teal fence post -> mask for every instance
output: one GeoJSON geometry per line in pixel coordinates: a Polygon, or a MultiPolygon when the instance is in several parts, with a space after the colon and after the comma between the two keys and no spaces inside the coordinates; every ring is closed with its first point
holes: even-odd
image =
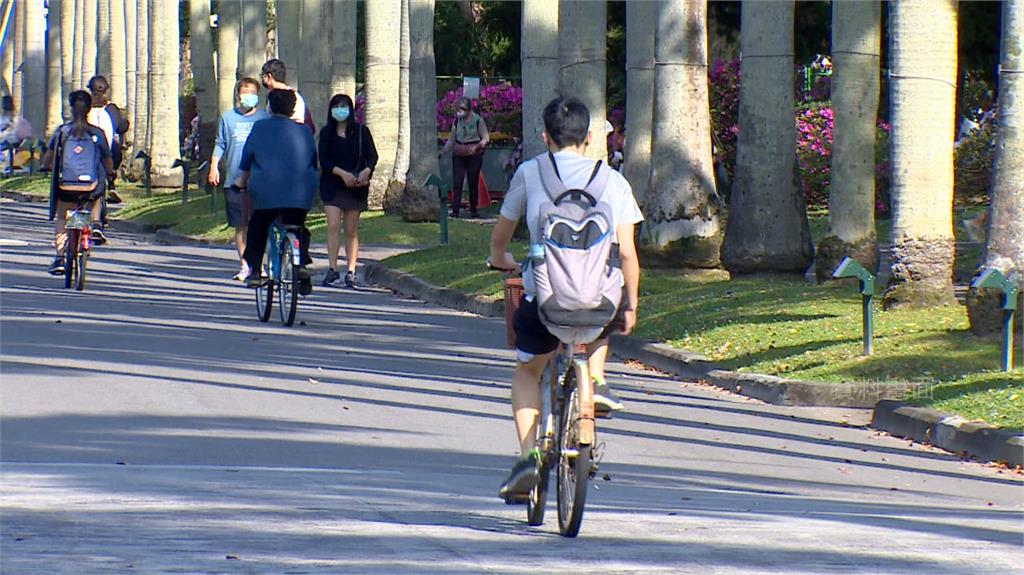
{"type": "Polygon", "coordinates": [[[976,279],[972,282],[971,287],[976,289],[993,288],[1002,290],[1001,305],[1004,314],[1003,321],[1003,331],[1001,361],[1002,371],[1007,372],[1013,370],[1013,335],[1014,319],[1019,288],[997,269],[993,268],[984,268],[976,279]]]}
{"type": "Polygon", "coordinates": [[[862,320],[863,342],[863,356],[870,356],[873,351],[873,300],[875,289],[875,276],[866,269],[858,262],[846,256],[832,274],[832,278],[841,278],[856,277],[860,283],[860,292],[862,296],[862,320]]]}
{"type": "Polygon", "coordinates": [[[448,228],[447,194],[442,181],[436,174],[431,173],[426,179],[423,185],[427,187],[432,185],[436,187],[438,191],[439,201],[439,216],[440,238],[440,245],[447,245],[449,241],[448,228]]]}

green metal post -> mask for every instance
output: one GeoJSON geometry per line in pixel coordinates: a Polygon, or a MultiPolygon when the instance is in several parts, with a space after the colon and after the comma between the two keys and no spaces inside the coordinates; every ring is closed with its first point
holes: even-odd
{"type": "Polygon", "coordinates": [[[439,197],[439,209],[440,245],[447,245],[449,241],[448,228],[447,195],[441,179],[436,174],[430,174],[423,184],[425,188],[432,185],[437,188],[439,197]]]}
{"type": "Polygon", "coordinates": [[[865,294],[862,298],[862,303],[863,307],[862,312],[863,336],[863,356],[870,356],[873,351],[873,306],[872,308],[873,295],[865,294]]]}
{"type": "Polygon", "coordinates": [[[873,310],[872,303],[875,290],[875,276],[853,259],[846,256],[832,274],[834,278],[858,278],[862,297],[863,354],[867,356],[871,355],[873,350],[873,310]]]}
{"type": "MultiPolygon", "coordinates": [[[[1014,309],[1004,309],[1003,341],[1002,356],[1002,370],[1007,373],[1013,369],[1013,333],[1014,317],[1015,313],[1014,309]]],[[[1004,294],[1004,298],[1007,296],[1004,294]]]]}

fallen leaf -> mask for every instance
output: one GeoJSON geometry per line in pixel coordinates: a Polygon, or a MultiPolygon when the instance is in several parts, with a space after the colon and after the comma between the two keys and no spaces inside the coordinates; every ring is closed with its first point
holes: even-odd
{"type": "Polygon", "coordinates": [[[320,383],[319,380],[312,378],[308,378],[308,382],[312,384],[316,384],[320,383]]]}
{"type": "Polygon", "coordinates": [[[236,556],[231,555],[227,555],[226,558],[228,560],[237,560],[240,559],[236,556]]]}

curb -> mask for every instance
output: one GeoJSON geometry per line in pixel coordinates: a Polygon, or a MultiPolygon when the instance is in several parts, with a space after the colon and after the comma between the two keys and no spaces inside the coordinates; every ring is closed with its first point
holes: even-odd
{"type": "Polygon", "coordinates": [[[1005,462],[1012,466],[1024,466],[1024,436],[1010,431],[986,424],[971,422],[961,417],[952,415],[929,408],[915,406],[897,401],[882,400],[875,407],[870,426],[894,435],[929,444],[954,453],[970,455],[982,461],[1005,462]]]}
{"type": "Polygon", "coordinates": [[[404,296],[420,299],[431,303],[488,317],[504,317],[504,300],[491,300],[478,296],[471,296],[457,290],[434,286],[411,274],[393,269],[377,262],[369,262],[363,266],[363,273],[366,282],[384,286],[404,296]]]}

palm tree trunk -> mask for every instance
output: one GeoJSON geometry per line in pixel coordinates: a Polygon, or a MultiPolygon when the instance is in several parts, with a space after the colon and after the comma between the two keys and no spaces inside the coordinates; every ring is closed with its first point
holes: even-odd
{"type": "Polygon", "coordinates": [[[623,153],[624,159],[623,174],[632,187],[634,196],[643,207],[649,189],[650,177],[652,137],[652,120],[655,84],[655,35],[650,33],[657,28],[659,3],[642,1],[626,3],[627,81],[626,116],[628,123],[628,136],[625,140],[623,153]]]}
{"type": "Polygon", "coordinates": [[[83,88],[87,85],[89,79],[97,74],[98,58],[98,46],[99,36],[98,23],[99,7],[98,0],[85,0],[83,24],[83,62],[81,84],[83,88]]]}
{"type": "Polygon", "coordinates": [[[109,16],[111,31],[109,35],[111,75],[110,80],[111,100],[119,106],[125,106],[127,101],[127,69],[126,53],[127,49],[126,38],[126,17],[124,0],[105,0],[109,5],[109,16]]]}
{"type": "Polygon", "coordinates": [[[434,186],[425,186],[424,182],[432,174],[440,174],[437,155],[436,96],[436,67],[434,53],[434,0],[409,0],[409,40],[410,46],[409,71],[410,163],[400,209],[405,221],[436,221],[439,216],[439,190],[434,186]]]}
{"type": "Polygon", "coordinates": [[[235,104],[235,85],[238,78],[239,48],[241,21],[241,8],[238,0],[222,0],[219,5],[217,41],[217,75],[218,113],[222,114],[232,109],[235,104]]]}
{"type": "Polygon", "coordinates": [[[0,42],[0,88],[2,88],[4,94],[12,94],[13,87],[14,71],[15,43],[14,39],[16,23],[16,11],[12,6],[4,5],[4,12],[0,12],[0,18],[4,17],[6,10],[11,9],[6,36],[6,41],[0,42]]]}
{"type": "Polygon", "coordinates": [[[892,274],[885,297],[885,306],[928,306],[953,301],[952,278],[954,251],[952,220],[953,178],[953,148],[957,58],[957,0],[902,0],[891,5],[890,24],[891,50],[890,79],[892,135],[891,150],[893,172],[892,193],[892,274]]]}
{"type": "Polygon", "coordinates": [[[190,56],[193,78],[194,92],[196,96],[199,116],[200,157],[206,158],[210,156],[218,124],[217,101],[217,85],[214,75],[212,35],[210,24],[210,15],[211,11],[210,0],[190,0],[190,31],[191,39],[190,46],[191,52],[190,56]]]}
{"type": "Polygon", "coordinates": [[[795,168],[795,151],[793,39],[794,7],[792,2],[768,2],[748,0],[743,2],[741,16],[741,74],[738,154],[726,232],[721,255],[724,266],[732,273],[750,273],[762,271],[804,272],[811,263],[813,251],[804,199],[794,180],[795,168]]]}
{"type": "Polygon", "coordinates": [[[707,74],[706,1],[670,0],[660,4],[657,27],[652,162],[649,193],[645,200],[644,249],[646,261],[659,261],[667,265],[685,265],[705,268],[718,266],[721,240],[710,136],[710,115],[707,74]]]}
{"type": "Polygon", "coordinates": [[[366,124],[373,132],[379,159],[370,187],[369,202],[371,209],[382,208],[385,193],[393,169],[397,151],[397,137],[399,126],[398,99],[394,96],[400,92],[400,39],[401,19],[400,0],[368,0],[365,7],[366,43],[366,65],[365,84],[366,98],[365,116],[366,124]]]}
{"type": "MultiPolygon", "coordinates": [[[[125,38],[126,56],[125,75],[126,97],[125,104],[126,108],[125,115],[129,119],[133,118],[133,114],[136,107],[136,94],[135,89],[137,77],[137,56],[136,43],[138,6],[134,0],[123,0],[125,9],[125,27],[126,31],[125,38]]],[[[132,123],[126,139],[134,145],[135,137],[135,127],[132,123]]]]}
{"type": "Polygon", "coordinates": [[[331,14],[329,4],[323,0],[303,0],[302,7],[301,34],[301,55],[298,67],[302,69],[301,82],[298,86],[305,99],[307,107],[318,127],[325,122],[330,77],[325,71],[330,68],[329,55],[330,42],[327,30],[327,19],[331,14]]]}
{"type": "Polygon", "coordinates": [[[72,53],[73,63],[73,72],[72,77],[73,91],[83,85],[83,80],[85,60],[84,38],[85,34],[84,26],[85,20],[85,0],[73,0],[75,4],[74,19],[74,33],[72,53]]]}
{"type": "Polygon", "coordinates": [[[13,69],[11,93],[14,103],[19,114],[22,112],[23,106],[24,73],[25,39],[26,2],[20,1],[15,3],[13,19],[13,69]]]}
{"type": "Polygon", "coordinates": [[[47,64],[45,48],[46,40],[45,16],[43,2],[25,2],[25,33],[24,40],[25,52],[23,60],[23,101],[20,111],[39,135],[46,127],[46,94],[47,64]]]}
{"type": "Polygon", "coordinates": [[[75,10],[76,4],[74,0],[60,0],[60,18],[61,22],[60,33],[60,50],[62,74],[62,99],[61,106],[63,111],[67,105],[66,101],[67,97],[75,88],[76,61],[74,47],[76,33],[75,29],[76,17],[75,10]]]}
{"type": "Polygon", "coordinates": [[[47,16],[46,45],[45,50],[47,66],[47,71],[45,91],[46,105],[46,126],[39,126],[39,137],[44,139],[63,123],[62,113],[63,107],[61,36],[62,32],[61,17],[61,9],[54,3],[48,11],[47,16]]]}
{"type": "Polygon", "coordinates": [[[242,17],[242,28],[240,45],[242,50],[240,77],[248,77],[259,78],[261,69],[266,60],[267,44],[267,25],[266,14],[267,4],[265,0],[246,0],[241,3],[242,17]]]}
{"type": "Polygon", "coordinates": [[[114,0],[97,0],[97,74],[102,75],[110,81],[112,74],[112,49],[111,42],[113,34],[111,28],[111,5],[114,0]]]}
{"type": "Polygon", "coordinates": [[[144,150],[151,154],[151,136],[149,128],[150,90],[150,33],[149,4],[148,0],[139,0],[136,5],[136,43],[135,106],[133,110],[134,123],[133,136],[134,148],[136,152],[144,150]]]}
{"type": "Polygon", "coordinates": [[[179,70],[180,64],[178,3],[161,0],[150,0],[150,80],[151,84],[149,123],[152,143],[151,150],[154,186],[176,187],[180,185],[180,169],[171,167],[173,162],[180,157],[179,134],[179,70]]]}
{"type": "Polygon", "coordinates": [[[546,151],[541,135],[544,130],[542,112],[547,103],[557,96],[559,85],[558,81],[559,65],[559,18],[558,0],[524,0],[522,11],[521,49],[523,89],[523,146],[524,158],[529,159],[546,151]]]}
{"type": "Polygon", "coordinates": [[[395,162],[390,181],[386,193],[384,205],[387,211],[398,211],[402,194],[404,190],[409,163],[410,116],[409,111],[409,69],[410,49],[409,26],[409,0],[401,0],[400,65],[400,80],[397,145],[395,162]]]}
{"type": "MultiPolygon", "coordinates": [[[[1022,101],[1024,97],[1024,83],[1019,72],[1024,66],[1024,0],[1003,0],[1002,39],[999,85],[999,130],[994,159],[992,195],[983,266],[1000,270],[1006,277],[1015,279],[1018,289],[1024,294],[1024,111],[1022,101]]],[[[985,294],[972,290],[968,297],[968,310],[972,330],[978,333],[994,332],[1001,329],[1002,312],[1000,298],[992,289],[985,294]]],[[[1016,330],[1021,330],[1022,308],[1018,306],[1016,330]]]]}
{"type": "Polygon", "coordinates": [[[355,99],[356,85],[357,23],[357,2],[334,2],[332,9],[332,18],[333,24],[331,36],[331,66],[332,72],[331,89],[332,95],[340,93],[346,94],[355,99]]]}
{"type": "MultiPolygon", "coordinates": [[[[300,56],[301,42],[301,22],[302,4],[301,0],[277,0],[275,5],[277,18],[276,25],[276,33],[278,56],[288,67],[289,81],[296,86],[301,86],[301,60],[300,56]]],[[[351,4],[345,1],[344,5],[351,4]]]]}
{"type": "Polygon", "coordinates": [[[588,107],[591,117],[590,127],[591,139],[586,155],[595,159],[607,160],[607,144],[605,127],[606,117],[606,60],[607,16],[606,3],[587,0],[560,0],[558,5],[559,37],[559,85],[563,94],[576,96],[588,107]]]}
{"type": "Polygon", "coordinates": [[[859,261],[872,270],[876,268],[875,199],[875,161],[874,152],[879,91],[881,8],[880,3],[851,0],[838,0],[832,3],[832,33],[833,57],[832,98],[834,126],[831,167],[828,233],[818,245],[815,267],[819,281],[827,280],[843,257],[849,256],[859,261]]]}

